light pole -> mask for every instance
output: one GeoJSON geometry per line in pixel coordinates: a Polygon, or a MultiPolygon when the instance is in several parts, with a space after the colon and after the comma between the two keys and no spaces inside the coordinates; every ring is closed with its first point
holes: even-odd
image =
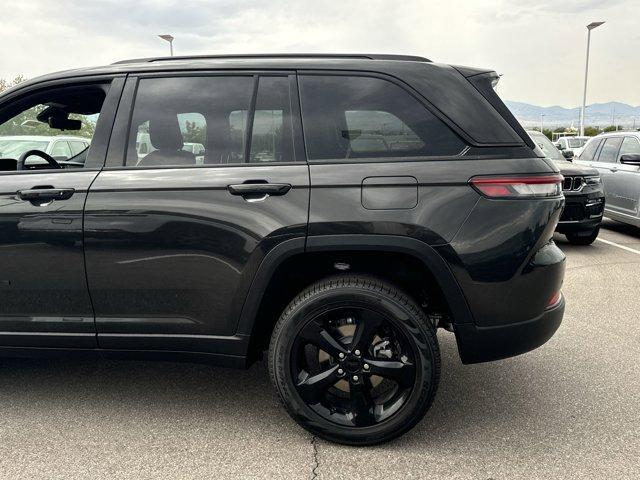
{"type": "Polygon", "coordinates": [[[170,56],[172,56],[172,58],[174,54],[173,51],[173,42],[174,38],[172,35],[166,34],[161,34],[163,35],[158,35],[159,37],[160,38],[168,42],[170,47],[170,56]]]}
{"type": "Polygon", "coordinates": [[[544,128],[544,118],[545,114],[541,114],[540,117],[541,117],[540,122],[540,132],[543,133],[544,128]]]}
{"type": "Polygon", "coordinates": [[[593,22],[587,25],[588,32],[587,43],[586,57],[585,74],[584,82],[583,99],[581,111],[580,122],[580,136],[584,136],[584,119],[586,102],[587,86],[588,68],[589,62],[589,58],[590,40],[591,30],[595,29],[605,23],[604,21],[600,21],[596,22],[593,22]]]}

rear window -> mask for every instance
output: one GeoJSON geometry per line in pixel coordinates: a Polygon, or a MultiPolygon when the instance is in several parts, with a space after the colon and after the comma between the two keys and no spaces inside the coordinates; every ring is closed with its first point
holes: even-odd
{"type": "Polygon", "coordinates": [[[461,139],[403,88],[383,79],[363,76],[341,76],[305,75],[300,78],[303,123],[308,160],[332,160],[448,156],[460,154],[465,147],[461,139]]]}

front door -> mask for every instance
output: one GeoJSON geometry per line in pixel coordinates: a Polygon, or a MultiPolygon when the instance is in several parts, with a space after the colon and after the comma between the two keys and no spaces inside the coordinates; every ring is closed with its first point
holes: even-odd
{"type": "Polygon", "coordinates": [[[32,93],[15,94],[0,103],[0,243],[0,347],[96,348],[94,317],[85,275],[82,222],[83,208],[89,186],[96,177],[106,152],[99,137],[110,130],[121,85],[120,80],[104,83],[60,86],[38,89],[32,93]],[[60,143],[55,137],[72,133],[87,144],[95,137],[98,146],[64,158],[49,155],[51,143],[60,143]]]}
{"type": "Polygon", "coordinates": [[[108,349],[171,350],[225,353],[220,346],[226,339],[231,345],[246,293],[262,259],[273,248],[286,240],[299,239],[304,245],[309,205],[309,175],[299,136],[295,77],[285,72],[266,76],[251,74],[131,77],[126,86],[108,156],[107,165],[90,189],[86,206],[85,226],[87,274],[96,314],[99,347],[108,349]],[[205,149],[196,155],[186,144],[202,145],[205,149]]]}
{"type": "Polygon", "coordinates": [[[612,175],[610,175],[607,181],[607,189],[610,199],[607,206],[611,210],[621,214],[636,217],[638,213],[638,204],[640,197],[640,167],[634,165],[622,164],[619,160],[622,155],[629,154],[640,154],[640,143],[637,138],[629,136],[624,138],[619,152],[617,156],[618,162],[615,166],[617,171],[612,175]]]}

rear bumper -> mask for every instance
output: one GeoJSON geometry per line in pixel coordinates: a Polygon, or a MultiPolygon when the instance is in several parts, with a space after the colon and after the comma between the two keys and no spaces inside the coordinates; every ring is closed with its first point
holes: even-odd
{"type": "Polygon", "coordinates": [[[553,307],[544,311],[541,315],[533,319],[521,322],[497,326],[479,327],[474,324],[459,324],[454,327],[459,350],[462,362],[466,364],[497,360],[521,354],[532,350],[546,343],[554,334],[561,324],[565,307],[565,301],[563,296],[559,303],[553,307]]]}

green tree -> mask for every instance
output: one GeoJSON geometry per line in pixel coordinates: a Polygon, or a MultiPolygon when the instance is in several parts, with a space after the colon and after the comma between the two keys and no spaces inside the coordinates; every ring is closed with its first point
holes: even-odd
{"type": "Polygon", "coordinates": [[[606,127],[602,130],[605,132],[610,132],[617,131],[618,129],[618,127],[613,125],[611,125],[606,127]]]}
{"type": "Polygon", "coordinates": [[[587,126],[586,128],[585,126],[584,132],[585,136],[595,136],[602,132],[601,131],[599,128],[595,127],[587,126]]]}

